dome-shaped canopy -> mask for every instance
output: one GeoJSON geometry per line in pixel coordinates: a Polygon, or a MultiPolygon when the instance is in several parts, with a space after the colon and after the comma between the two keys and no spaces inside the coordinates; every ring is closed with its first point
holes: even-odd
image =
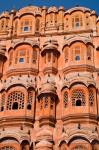
{"type": "Polygon", "coordinates": [[[66,14],[70,14],[76,11],[80,11],[84,13],[85,12],[90,12],[92,11],[88,8],[79,6],[75,6],[77,7],[74,7],[70,9],[69,9],[64,13],[66,14]]]}
{"type": "Polygon", "coordinates": [[[42,84],[41,90],[39,92],[38,98],[46,94],[52,94],[57,97],[56,90],[56,88],[54,84],[52,83],[47,82],[47,83],[42,84]]]}
{"type": "Polygon", "coordinates": [[[54,13],[58,11],[57,7],[53,6],[48,8],[48,13],[54,12],[54,13]]]}
{"type": "Polygon", "coordinates": [[[61,53],[58,51],[58,44],[56,40],[48,40],[50,41],[46,41],[43,46],[43,48],[41,54],[43,55],[47,52],[51,52],[52,51],[58,55],[61,53]]]}

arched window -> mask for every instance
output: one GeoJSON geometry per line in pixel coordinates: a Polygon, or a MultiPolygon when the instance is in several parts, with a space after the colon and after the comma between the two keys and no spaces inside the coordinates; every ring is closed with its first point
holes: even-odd
{"type": "Polygon", "coordinates": [[[86,101],[85,100],[85,94],[82,89],[74,89],[72,92],[72,105],[75,106],[85,106],[86,101]]]}
{"type": "Polygon", "coordinates": [[[15,91],[13,92],[8,95],[7,106],[7,110],[16,109],[24,109],[24,99],[25,97],[23,93],[19,91],[15,91]]]}
{"type": "Polygon", "coordinates": [[[0,149],[1,150],[15,150],[17,149],[11,146],[5,146],[1,148],[0,149]]]}
{"type": "Polygon", "coordinates": [[[15,64],[19,63],[22,64],[26,63],[26,53],[27,51],[23,49],[19,50],[18,49],[15,53],[15,64]]]}
{"type": "Polygon", "coordinates": [[[73,17],[72,20],[72,27],[74,28],[78,28],[82,26],[83,26],[82,16],[78,15],[77,15],[73,17]]]}
{"type": "Polygon", "coordinates": [[[89,102],[90,106],[93,106],[94,105],[94,101],[95,97],[94,96],[94,92],[93,88],[89,88],[89,102]]]}
{"type": "Polygon", "coordinates": [[[32,21],[27,19],[22,21],[21,22],[21,32],[28,32],[32,31],[32,21]]]}
{"type": "Polygon", "coordinates": [[[40,19],[38,18],[36,18],[35,31],[38,32],[40,28],[40,19]]]}
{"type": "Polygon", "coordinates": [[[33,89],[29,89],[28,94],[27,109],[29,110],[33,109],[32,108],[33,94],[33,89]]]}
{"type": "Polygon", "coordinates": [[[1,106],[0,104],[0,110],[3,111],[4,111],[5,101],[5,94],[2,94],[1,99],[1,104],[0,102],[1,106]]]}
{"type": "Polygon", "coordinates": [[[68,105],[68,92],[66,90],[64,93],[64,107],[65,109],[68,105]]]}

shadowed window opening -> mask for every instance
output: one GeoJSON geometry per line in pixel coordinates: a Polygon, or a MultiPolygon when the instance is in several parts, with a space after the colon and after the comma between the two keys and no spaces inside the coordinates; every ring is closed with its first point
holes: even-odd
{"type": "Polygon", "coordinates": [[[14,102],[12,108],[13,110],[17,110],[18,108],[18,103],[16,102],[14,102]]]}
{"type": "Polygon", "coordinates": [[[1,107],[1,111],[4,111],[4,107],[1,107]]]}
{"type": "Polygon", "coordinates": [[[76,106],[81,106],[81,100],[77,100],[76,102],[76,106]]]}
{"type": "Polygon", "coordinates": [[[31,110],[31,104],[28,104],[27,107],[28,110],[31,110]]]}
{"type": "Polygon", "coordinates": [[[29,31],[29,27],[27,26],[25,26],[24,29],[25,32],[29,31]]]}
{"type": "Polygon", "coordinates": [[[19,62],[23,63],[24,62],[24,58],[20,58],[19,61],[19,62]]]}
{"type": "Polygon", "coordinates": [[[75,59],[75,60],[79,61],[80,60],[80,56],[76,56],[75,59]]]}

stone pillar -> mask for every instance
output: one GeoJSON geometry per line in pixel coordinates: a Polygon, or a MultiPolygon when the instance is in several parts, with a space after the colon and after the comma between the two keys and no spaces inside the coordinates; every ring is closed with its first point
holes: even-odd
{"type": "Polygon", "coordinates": [[[96,36],[96,19],[97,21],[96,13],[97,12],[93,11],[91,13],[91,23],[93,31],[93,36],[96,36]]]}
{"type": "Polygon", "coordinates": [[[47,8],[45,7],[42,8],[42,12],[41,25],[41,33],[44,33],[45,32],[46,20],[46,12],[47,8]]]}
{"type": "Polygon", "coordinates": [[[6,47],[4,45],[0,45],[0,79],[2,77],[3,71],[3,67],[4,63],[6,60],[7,59],[5,55],[6,47]]]}
{"type": "Polygon", "coordinates": [[[60,7],[59,9],[58,20],[59,30],[62,31],[64,26],[64,7],[60,7]]]}
{"type": "Polygon", "coordinates": [[[10,37],[13,33],[13,18],[15,14],[15,10],[13,9],[10,13],[10,20],[9,31],[9,35],[10,37]]]}

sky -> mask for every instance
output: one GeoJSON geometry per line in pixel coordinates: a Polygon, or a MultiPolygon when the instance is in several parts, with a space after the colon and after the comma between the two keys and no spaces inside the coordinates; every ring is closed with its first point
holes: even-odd
{"type": "Polygon", "coordinates": [[[99,0],[0,0],[0,14],[3,11],[7,10],[9,11],[14,8],[18,9],[17,10],[21,8],[29,5],[40,6],[45,6],[49,7],[53,5],[57,7],[62,6],[64,6],[66,10],[67,9],[71,8],[77,5],[86,7],[96,11],[96,12],[99,16],[99,0]]]}

